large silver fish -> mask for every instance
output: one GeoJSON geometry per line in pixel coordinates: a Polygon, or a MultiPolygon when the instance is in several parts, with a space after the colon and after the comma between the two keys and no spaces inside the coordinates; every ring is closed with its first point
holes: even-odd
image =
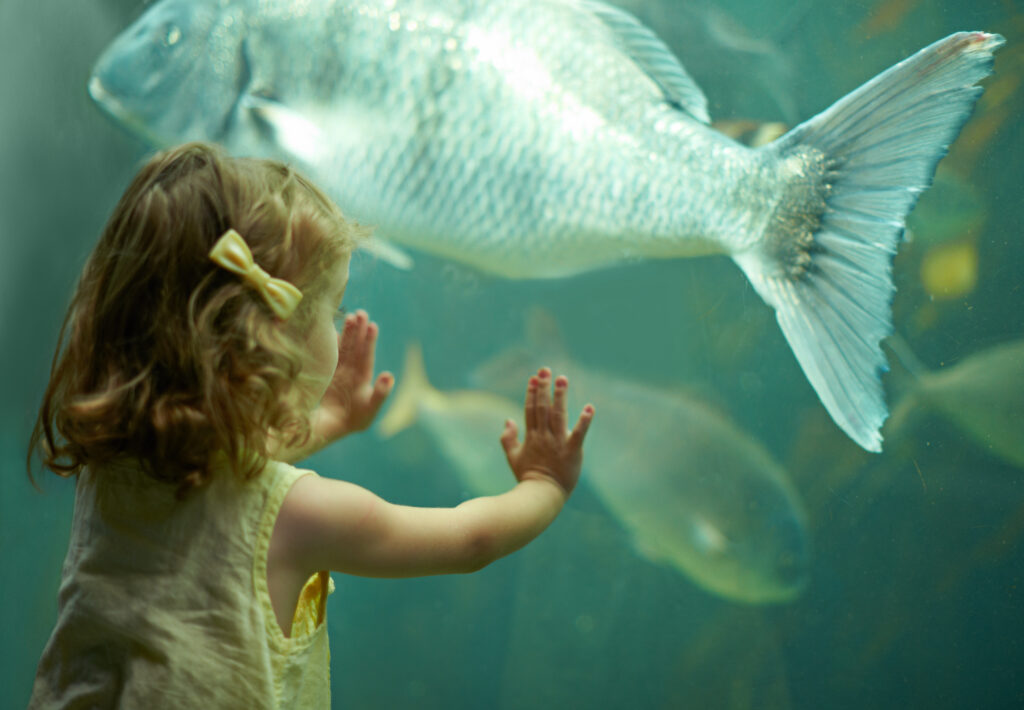
{"type": "Polygon", "coordinates": [[[880,451],[880,427],[887,414],[879,373],[888,367],[878,342],[891,332],[892,260],[909,212],[982,90],[974,84],[989,73],[1001,36],[978,32],[953,34],[898,64],[769,145],[752,150],[709,128],[705,96],[660,40],[630,15],[600,2],[569,0],[161,0],[115,40],[98,61],[88,87],[95,100],[121,122],[161,145],[195,138],[220,142],[234,153],[289,158],[321,182],[346,212],[376,226],[382,237],[508,277],[556,277],[638,258],[671,258],[718,253],[731,256],[771,307],[800,363],[832,417],[861,447],[880,451]]]}

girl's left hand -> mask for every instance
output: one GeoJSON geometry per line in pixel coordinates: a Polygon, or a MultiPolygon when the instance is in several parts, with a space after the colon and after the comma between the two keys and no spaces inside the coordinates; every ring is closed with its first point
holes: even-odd
{"type": "Polygon", "coordinates": [[[338,335],[338,363],[332,380],[314,416],[313,422],[314,434],[322,437],[329,442],[353,432],[365,430],[373,421],[394,385],[394,376],[389,372],[383,372],[374,379],[373,374],[376,342],[379,330],[377,323],[371,322],[365,310],[359,310],[345,318],[343,329],[338,335]]]}

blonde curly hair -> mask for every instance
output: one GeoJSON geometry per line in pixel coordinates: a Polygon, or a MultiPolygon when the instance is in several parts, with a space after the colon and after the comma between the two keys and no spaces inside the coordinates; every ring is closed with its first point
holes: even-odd
{"type": "Polygon", "coordinates": [[[223,452],[234,474],[246,479],[257,475],[269,457],[271,436],[290,446],[303,444],[310,436],[310,421],[292,393],[303,376],[304,342],[314,305],[328,285],[330,271],[368,235],[364,229],[346,220],[335,205],[310,182],[279,161],[230,157],[211,145],[191,143],[155,155],[140,171],[122,196],[84,268],[62,326],[48,384],[30,441],[28,462],[38,450],[44,465],[63,477],[123,456],[137,460],[147,475],[176,486],[180,498],[212,476],[211,456],[223,452]],[[298,308],[287,321],[278,320],[257,292],[207,257],[215,241],[230,228],[242,234],[257,263],[272,276],[290,281],[304,293],[298,308]]]}

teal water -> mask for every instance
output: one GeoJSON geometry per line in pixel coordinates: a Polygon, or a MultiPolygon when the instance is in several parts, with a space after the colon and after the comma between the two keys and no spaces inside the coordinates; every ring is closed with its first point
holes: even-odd
{"type": "MultiPolygon", "coordinates": [[[[506,282],[419,254],[407,274],[364,258],[354,264],[347,307],[365,307],[382,326],[378,365],[399,371],[407,342],[421,341],[432,380],[442,389],[472,386],[471,371],[505,348],[521,344],[528,308],[540,305],[557,320],[567,347],[581,363],[667,388],[694,391],[766,448],[785,470],[804,504],[812,556],[808,584],[793,602],[750,606],[705,591],[679,569],[647,560],[585,480],[556,525],[528,548],[474,575],[399,581],[338,576],[329,609],[334,699],[337,707],[656,708],[998,708],[1023,706],[1024,461],[1016,448],[985,435],[1001,427],[1024,442],[1024,414],[1013,420],[1013,402],[1024,402],[1022,368],[990,373],[1002,385],[986,395],[993,406],[969,409],[973,379],[943,400],[961,419],[921,408],[897,430],[887,428],[884,454],[866,454],[834,427],[798,368],[769,311],[727,259],[705,259],[635,264],[563,280],[506,282]]],[[[894,320],[902,341],[929,370],[953,372],[957,364],[1024,336],[1022,159],[1024,155],[1024,8],[1011,1],[813,3],[718,1],[713,12],[690,3],[623,1],[671,43],[709,96],[712,118],[794,122],[808,118],[889,65],[954,30],[987,30],[1007,37],[979,106],[910,221],[913,237],[896,258],[894,320]]],[[[143,5],[133,0],[88,0],[72,3],[1,1],[0,13],[0,128],[5,136],[0,163],[0,333],[4,376],[0,454],[6,481],[0,501],[0,558],[4,563],[0,603],[0,707],[24,707],[36,663],[55,617],[55,600],[70,518],[73,483],[46,474],[37,494],[24,476],[24,448],[69,290],[108,213],[147,149],[99,113],[84,88],[95,57],[143,5]]],[[[452,506],[467,495],[453,467],[423,430],[412,429],[385,443],[372,432],[317,455],[309,464],[323,474],[355,481],[398,503],[452,506]]],[[[885,382],[892,407],[921,389],[905,369],[896,363],[885,382]]]]}

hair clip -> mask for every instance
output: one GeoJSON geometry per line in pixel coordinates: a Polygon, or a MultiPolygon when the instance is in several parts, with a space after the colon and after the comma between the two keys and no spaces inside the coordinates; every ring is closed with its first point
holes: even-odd
{"type": "Polygon", "coordinates": [[[209,253],[210,259],[221,267],[240,276],[246,284],[259,291],[263,299],[275,314],[282,319],[288,319],[302,299],[302,292],[286,280],[271,277],[268,273],[255,263],[250,249],[240,234],[233,229],[229,229],[218,240],[209,253]]]}

